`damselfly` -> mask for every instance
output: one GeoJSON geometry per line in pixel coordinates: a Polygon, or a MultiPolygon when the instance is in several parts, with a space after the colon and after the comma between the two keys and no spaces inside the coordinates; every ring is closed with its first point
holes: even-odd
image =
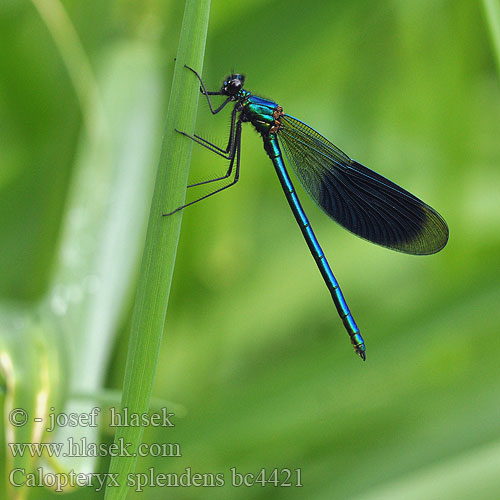
{"type": "Polygon", "coordinates": [[[394,183],[350,158],[324,137],[303,122],[285,113],[282,107],[273,101],[256,96],[243,88],[245,77],[241,74],[232,74],[225,79],[219,91],[207,91],[202,79],[196,71],[186,65],[197,77],[201,86],[200,91],[206,96],[211,112],[216,115],[230,103],[234,103],[227,147],[223,149],[197,135],[178,131],[213,152],[229,160],[229,167],[224,176],[187,186],[191,187],[232,178],[229,183],[164,215],[169,215],[232,186],[239,180],[242,123],[249,121],[262,136],[265,151],[272,161],[288,202],[331,295],[356,352],[362,359],[366,359],[365,343],[347,305],[338,283],[332,272],[301,205],[283,160],[282,150],[305,191],[327,215],[353,233],[372,242],[407,254],[422,255],[432,254],[442,249],[448,241],[448,228],[443,218],[432,208],[394,183]],[[215,109],[209,96],[226,96],[224,102],[215,109]]]}

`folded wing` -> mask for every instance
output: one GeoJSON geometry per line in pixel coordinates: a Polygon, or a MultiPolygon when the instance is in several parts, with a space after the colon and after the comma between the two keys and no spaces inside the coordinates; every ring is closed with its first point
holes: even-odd
{"type": "Polygon", "coordinates": [[[280,143],[291,166],[304,189],[325,213],[348,230],[365,239],[388,248],[410,254],[422,255],[435,253],[446,245],[449,233],[446,222],[435,210],[408,192],[382,176],[351,159],[316,131],[300,121],[288,115],[284,115],[279,119],[283,127],[278,134],[280,143]]]}

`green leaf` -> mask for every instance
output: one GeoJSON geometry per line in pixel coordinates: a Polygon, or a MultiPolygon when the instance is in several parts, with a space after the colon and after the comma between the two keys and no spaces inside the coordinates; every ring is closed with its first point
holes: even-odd
{"type": "MultiPolygon", "coordinates": [[[[182,213],[178,213],[164,218],[162,214],[184,204],[192,145],[191,141],[177,133],[175,129],[193,132],[199,93],[199,83],[183,65],[187,64],[201,72],[207,31],[210,1],[187,0],[185,10],[175,67],[162,151],[159,163],[135,305],[132,322],[130,342],[126,368],[122,402],[122,408],[128,408],[129,413],[146,414],[149,409],[163,331],[181,224],[182,213]]],[[[126,477],[134,471],[137,456],[112,457],[109,473],[119,473],[120,487],[107,488],[105,498],[109,500],[125,498],[127,491],[126,477]]],[[[121,441],[132,444],[130,450],[137,450],[143,435],[143,427],[119,427],[115,437],[115,444],[121,441]]]]}
{"type": "Polygon", "coordinates": [[[483,0],[483,6],[492,46],[496,62],[498,72],[500,77],[500,2],[497,0],[483,0]]]}

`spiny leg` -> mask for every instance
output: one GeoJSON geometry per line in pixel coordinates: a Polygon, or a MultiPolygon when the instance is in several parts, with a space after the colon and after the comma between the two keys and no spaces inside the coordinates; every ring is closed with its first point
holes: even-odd
{"type": "MultiPolygon", "coordinates": [[[[235,128],[238,109],[235,107],[231,114],[231,120],[230,131],[227,145],[225,149],[222,148],[195,134],[194,133],[194,137],[207,144],[219,152],[227,155],[230,153],[234,140],[235,128]]],[[[229,156],[226,157],[229,159],[229,156]]]]}
{"type": "Polygon", "coordinates": [[[218,155],[226,159],[231,159],[231,153],[222,153],[217,150],[222,149],[206,140],[196,135],[191,135],[185,132],[175,129],[179,133],[185,136],[204,147],[218,155]]]}
{"type": "Polygon", "coordinates": [[[239,179],[240,161],[241,139],[241,121],[238,121],[236,128],[235,139],[235,145],[232,152],[231,163],[230,162],[229,173],[232,169],[236,158],[235,176],[233,180],[228,184],[214,191],[195,200],[183,205],[168,213],[162,214],[164,216],[169,216],[187,207],[205,199],[218,193],[232,186],[237,183],[239,179]]]}
{"type": "Polygon", "coordinates": [[[234,108],[231,115],[231,121],[230,130],[227,147],[224,149],[197,135],[198,134],[191,135],[176,129],[175,130],[185,136],[200,144],[215,153],[227,159],[230,159],[231,155],[232,148],[234,147],[234,140],[236,125],[236,120],[237,110],[238,109],[234,108]]]}
{"type": "MultiPolygon", "coordinates": [[[[177,130],[180,133],[191,139],[206,148],[222,157],[230,160],[234,153],[234,149],[236,144],[236,117],[237,111],[235,107],[232,113],[230,132],[227,146],[225,150],[215,145],[195,134],[193,136],[177,130]]],[[[231,163],[225,175],[212,179],[193,184],[187,186],[188,188],[222,180],[227,178],[231,175],[232,169],[232,165],[231,163]]]]}
{"type": "MultiPolygon", "coordinates": [[[[188,188],[194,187],[222,180],[228,178],[231,174],[233,166],[232,155],[234,156],[234,151],[226,155],[216,150],[216,146],[212,144],[207,141],[202,139],[197,136],[192,136],[188,134],[177,131],[180,133],[191,139],[195,142],[201,145],[211,151],[226,159],[231,160],[229,167],[226,173],[222,176],[192,184],[187,185],[187,189],[188,188]]],[[[234,148],[234,145],[231,145],[231,148],[234,148]]]]}
{"type": "Polygon", "coordinates": [[[201,77],[196,70],[186,65],[183,65],[188,69],[194,73],[198,79],[200,83],[201,88],[200,90],[202,94],[206,96],[209,106],[210,110],[214,115],[220,112],[227,104],[233,100],[233,99],[230,95],[218,108],[214,109],[211,101],[209,95],[225,95],[220,91],[207,91],[204,83],[201,77]]]}

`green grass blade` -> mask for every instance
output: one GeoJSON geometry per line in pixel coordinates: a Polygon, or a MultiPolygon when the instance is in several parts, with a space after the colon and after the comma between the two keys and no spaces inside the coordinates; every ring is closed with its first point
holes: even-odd
{"type": "MultiPolygon", "coordinates": [[[[56,271],[42,311],[47,320],[55,322],[62,337],[60,342],[67,350],[64,380],[69,380],[68,398],[59,412],[88,413],[97,403],[90,401],[77,401],[71,395],[80,392],[92,393],[102,388],[109,356],[120,324],[129,309],[141,256],[154,178],[156,156],[159,142],[156,138],[158,127],[161,123],[158,103],[161,98],[161,79],[158,53],[155,46],[141,41],[129,41],[110,45],[100,56],[96,77],[108,135],[96,141],[84,131],[75,159],[76,165],[68,202],[56,271]]],[[[79,426],[74,428],[63,427],[48,436],[54,441],[67,443],[69,438],[77,440],[84,438],[89,442],[98,442],[97,428],[79,426]]],[[[60,463],[69,470],[94,470],[95,457],[68,457],[60,457],[60,463]]]]}
{"type": "MultiPolygon", "coordinates": [[[[181,223],[182,214],[178,213],[170,217],[162,217],[162,213],[184,204],[192,146],[192,142],[175,132],[175,128],[193,132],[199,93],[199,83],[183,65],[188,64],[201,72],[207,32],[210,0],[187,0],[181,32],[168,111],[166,127],[153,197],[132,323],[129,350],[126,368],[122,401],[122,407],[127,407],[130,413],[146,413],[149,408],[163,330],[181,223]]],[[[134,471],[137,458],[120,456],[111,459],[110,472],[119,474],[120,486],[107,489],[105,498],[109,500],[126,498],[127,492],[126,475],[134,471]]],[[[136,450],[143,436],[143,427],[119,427],[114,442],[131,443],[130,450],[136,450]]]]}
{"type": "Polygon", "coordinates": [[[500,4],[499,0],[483,0],[483,6],[485,13],[486,21],[489,29],[490,37],[495,57],[498,72],[500,77],[500,4]]]}

